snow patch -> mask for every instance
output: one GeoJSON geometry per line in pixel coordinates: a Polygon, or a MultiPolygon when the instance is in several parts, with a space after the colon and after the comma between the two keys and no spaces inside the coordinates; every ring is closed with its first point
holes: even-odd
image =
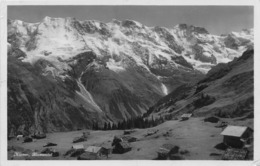
{"type": "Polygon", "coordinates": [[[203,55],[207,57],[211,57],[211,54],[208,52],[203,52],[203,55]]]}
{"type": "MultiPolygon", "coordinates": [[[[66,67],[66,62],[58,62],[56,57],[60,57],[65,60],[70,58],[80,53],[84,52],[88,49],[94,52],[99,57],[110,55],[116,55],[121,59],[130,58],[134,61],[135,65],[141,66],[147,69],[146,59],[144,49],[149,53],[148,61],[150,65],[153,61],[153,58],[166,59],[170,65],[178,66],[171,60],[171,56],[175,55],[184,57],[194,68],[206,73],[214,65],[202,62],[195,59],[193,46],[198,43],[203,49],[204,55],[209,57],[212,55],[216,57],[218,63],[225,63],[230,61],[235,57],[239,57],[246,48],[244,47],[235,50],[224,47],[224,36],[219,36],[207,34],[188,33],[177,26],[172,29],[165,29],[172,34],[177,45],[184,49],[181,54],[176,53],[173,49],[169,48],[169,44],[155,32],[153,27],[147,27],[136,21],[131,20],[140,28],[131,29],[122,27],[119,21],[115,20],[106,24],[111,35],[111,36],[102,35],[98,31],[92,34],[88,33],[80,34],[71,24],[74,18],[55,18],[47,17],[40,23],[28,23],[17,20],[15,21],[11,21],[11,25],[8,29],[9,34],[13,34],[16,32],[19,34],[21,42],[20,49],[28,55],[24,60],[33,63],[40,58],[52,60],[56,64],[55,66],[60,72],[60,68],[66,67]],[[29,50],[26,44],[31,38],[32,33],[35,41],[29,50]],[[139,52],[133,49],[133,43],[138,43],[141,51],[139,52]],[[51,51],[52,53],[47,57],[41,54],[42,51],[51,51]],[[202,45],[197,41],[201,41],[202,45]],[[33,33],[35,31],[38,33],[33,33]]],[[[253,41],[253,29],[250,29],[239,32],[233,32],[232,35],[237,38],[246,39],[253,41]]],[[[106,63],[110,69],[117,72],[123,71],[126,67],[126,65],[112,60],[106,63]]],[[[93,26],[99,29],[102,29],[102,23],[98,21],[92,21],[93,26]]],[[[81,20],[77,23],[83,23],[81,20]]]]}
{"type": "Polygon", "coordinates": [[[166,85],[162,83],[161,85],[162,91],[165,95],[168,95],[168,90],[166,86],[164,86],[166,85]]]}
{"type": "Polygon", "coordinates": [[[86,89],[82,83],[81,81],[81,77],[83,73],[82,73],[80,77],[77,81],[77,83],[80,89],[80,91],[76,91],[76,93],[82,97],[88,104],[94,108],[94,110],[99,111],[97,112],[102,112],[101,108],[96,104],[92,96],[86,89]]]}
{"type": "Polygon", "coordinates": [[[44,68],[45,72],[46,73],[42,74],[46,76],[48,72],[52,72],[51,73],[54,78],[58,75],[56,72],[54,67],[50,67],[48,64],[45,69],[44,68]]]}
{"type": "Polygon", "coordinates": [[[109,69],[115,72],[120,72],[125,71],[125,69],[122,64],[121,61],[117,62],[115,62],[115,60],[110,58],[108,62],[106,64],[109,69]]]}

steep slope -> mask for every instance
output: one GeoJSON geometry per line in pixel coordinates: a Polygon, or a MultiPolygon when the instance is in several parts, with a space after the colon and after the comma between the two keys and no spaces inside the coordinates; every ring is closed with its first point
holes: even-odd
{"type": "MultiPolygon", "coordinates": [[[[8,134],[17,134],[21,133],[26,134],[37,132],[45,132],[60,131],[75,130],[78,128],[91,128],[93,122],[100,121],[106,121],[105,115],[98,113],[91,103],[84,104],[79,100],[76,99],[79,97],[76,92],[80,90],[75,80],[68,78],[62,79],[53,77],[53,73],[49,71],[42,71],[43,67],[51,66],[50,62],[44,60],[40,60],[32,66],[31,64],[22,62],[9,54],[15,54],[13,53],[9,53],[8,62],[8,134]]],[[[23,52],[16,49],[16,52],[23,52]]]]}
{"type": "Polygon", "coordinates": [[[254,96],[253,92],[254,88],[253,56],[254,52],[252,49],[244,52],[242,56],[233,60],[233,61],[226,64],[219,64],[211,69],[208,73],[204,79],[195,84],[183,85],[179,87],[174,91],[168,95],[161,99],[152,107],[148,111],[147,115],[167,115],[171,114],[174,116],[178,116],[182,114],[187,112],[192,113],[196,116],[213,115],[229,118],[236,117],[240,117],[244,116],[248,118],[253,118],[254,102],[254,96]]]}
{"type": "MultiPolygon", "coordinates": [[[[110,66],[105,63],[103,59],[98,59],[98,57],[94,56],[93,62],[89,63],[89,65],[86,65],[88,58],[92,55],[96,55],[90,52],[83,54],[79,54],[81,58],[72,58],[77,60],[78,62],[74,64],[69,63],[70,67],[72,67],[73,74],[77,81],[82,86],[78,86],[86,89],[87,93],[91,94],[92,100],[94,100],[101,111],[105,113],[113,120],[120,120],[124,118],[129,118],[133,116],[137,116],[145,112],[150,105],[162,96],[161,88],[160,86],[161,84],[156,77],[150,75],[145,70],[143,71],[139,68],[134,66],[130,66],[126,69],[122,70],[120,66],[118,68],[122,71],[118,72],[109,69],[110,66]],[[83,62],[82,58],[87,60],[83,62]]],[[[70,61],[74,63],[74,59],[70,61]]],[[[124,62],[129,64],[131,62],[124,62]]]]}

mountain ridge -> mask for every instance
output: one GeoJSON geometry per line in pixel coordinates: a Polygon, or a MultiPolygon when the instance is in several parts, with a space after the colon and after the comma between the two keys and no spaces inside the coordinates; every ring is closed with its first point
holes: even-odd
{"type": "Polygon", "coordinates": [[[184,113],[191,113],[195,116],[217,116],[223,118],[252,118],[254,115],[254,96],[253,92],[254,86],[253,78],[254,74],[253,62],[254,50],[250,49],[243,53],[243,55],[226,64],[219,64],[211,69],[206,76],[206,77],[194,84],[185,84],[177,88],[173,92],[159,100],[154,106],[150,107],[146,115],[147,116],[172,116],[174,117],[179,116],[184,113]]]}
{"type": "Polygon", "coordinates": [[[37,127],[49,122],[50,127],[43,128],[45,132],[61,130],[73,130],[77,127],[91,128],[92,123],[112,122],[137,116],[144,114],[150,106],[181,85],[201,80],[212,67],[220,63],[226,63],[241,55],[244,50],[253,46],[253,30],[244,31],[240,33],[235,33],[224,36],[211,35],[206,29],[182,24],[170,29],[162,27],[148,27],[133,20],[118,21],[114,20],[108,23],[92,20],[80,21],[74,18],[67,19],[46,17],[40,23],[25,23],[21,21],[8,20],[8,53],[9,73],[8,77],[13,78],[15,74],[18,79],[11,79],[7,86],[10,91],[10,102],[14,107],[9,106],[10,112],[15,112],[22,120],[18,124],[12,116],[8,115],[11,128],[7,129],[21,132],[25,127],[27,132],[31,132],[35,129],[43,131],[42,127],[37,127]],[[58,97],[52,101],[40,99],[48,99],[52,96],[48,87],[54,87],[58,97]],[[37,92],[38,86],[40,80],[49,84],[46,90],[37,92]],[[30,120],[25,119],[18,114],[17,107],[25,112],[29,108],[28,115],[30,120]],[[58,122],[49,119],[43,120],[43,117],[48,117],[53,114],[58,122]],[[65,105],[76,112],[74,116],[64,108],[65,105]],[[21,76],[16,75],[17,67],[14,65],[21,66],[21,76]],[[26,90],[27,96],[19,88],[22,84],[26,90]],[[82,119],[77,125],[73,126],[76,118],[82,119]],[[25,75],[29,77],[30,81],[21,77],[25,75]],[[21,107],[21,103],[26,103],[26,108],[21,107]],[[67,96],[65,100],[58,96],[67,96]],[[21,102],[15,103],[15,98],[21,102]],[[11,90],[16,91],[11,94],[11,90]],[[33,101],[28,103],[29,99],[33,101]]]}

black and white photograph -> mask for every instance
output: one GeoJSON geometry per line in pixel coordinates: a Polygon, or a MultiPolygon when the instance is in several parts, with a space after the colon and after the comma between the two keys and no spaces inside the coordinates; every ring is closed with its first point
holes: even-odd
{"type": "Polygon", "coordinates": [[[255,121],[254,82],[254,53],[255,9],[254,5],[123,5],[43,5],[6,5],[6,38],[1,38],[1,43],[6,49],[6,87],[5,91],[6,95],[6,116],[0,119],[6,119],[6,146],[1,148],[7,155],[7,160],[157,160],[202,160],[255,161],[255,133],[258,126],[253,125],[255,121]]]}

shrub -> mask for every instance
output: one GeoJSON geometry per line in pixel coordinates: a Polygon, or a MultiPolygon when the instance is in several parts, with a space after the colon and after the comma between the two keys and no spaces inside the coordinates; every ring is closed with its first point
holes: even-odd
{"type": "Polygon", "coordinates": [[[208,95],[204,95],[203,92],[200,97],[196,100],[193,102],[193,104],[195,108],[195,109],[203,107],[211,104],[215,102],[216,99],[215,98],[208,95]]]}
{"type": "Polygon", "coordinates": [[[196,88],[195,94],[196,94],[200,92],[204,89],[208,87],[208,85],[204,84],[199,86],[196,88]]]}
{"type": "Polygon", "coordinates": [[[182,150],[181,149],[180,154],[184,155],[185,154],[191,153],[187,150],[182,150]]]}

